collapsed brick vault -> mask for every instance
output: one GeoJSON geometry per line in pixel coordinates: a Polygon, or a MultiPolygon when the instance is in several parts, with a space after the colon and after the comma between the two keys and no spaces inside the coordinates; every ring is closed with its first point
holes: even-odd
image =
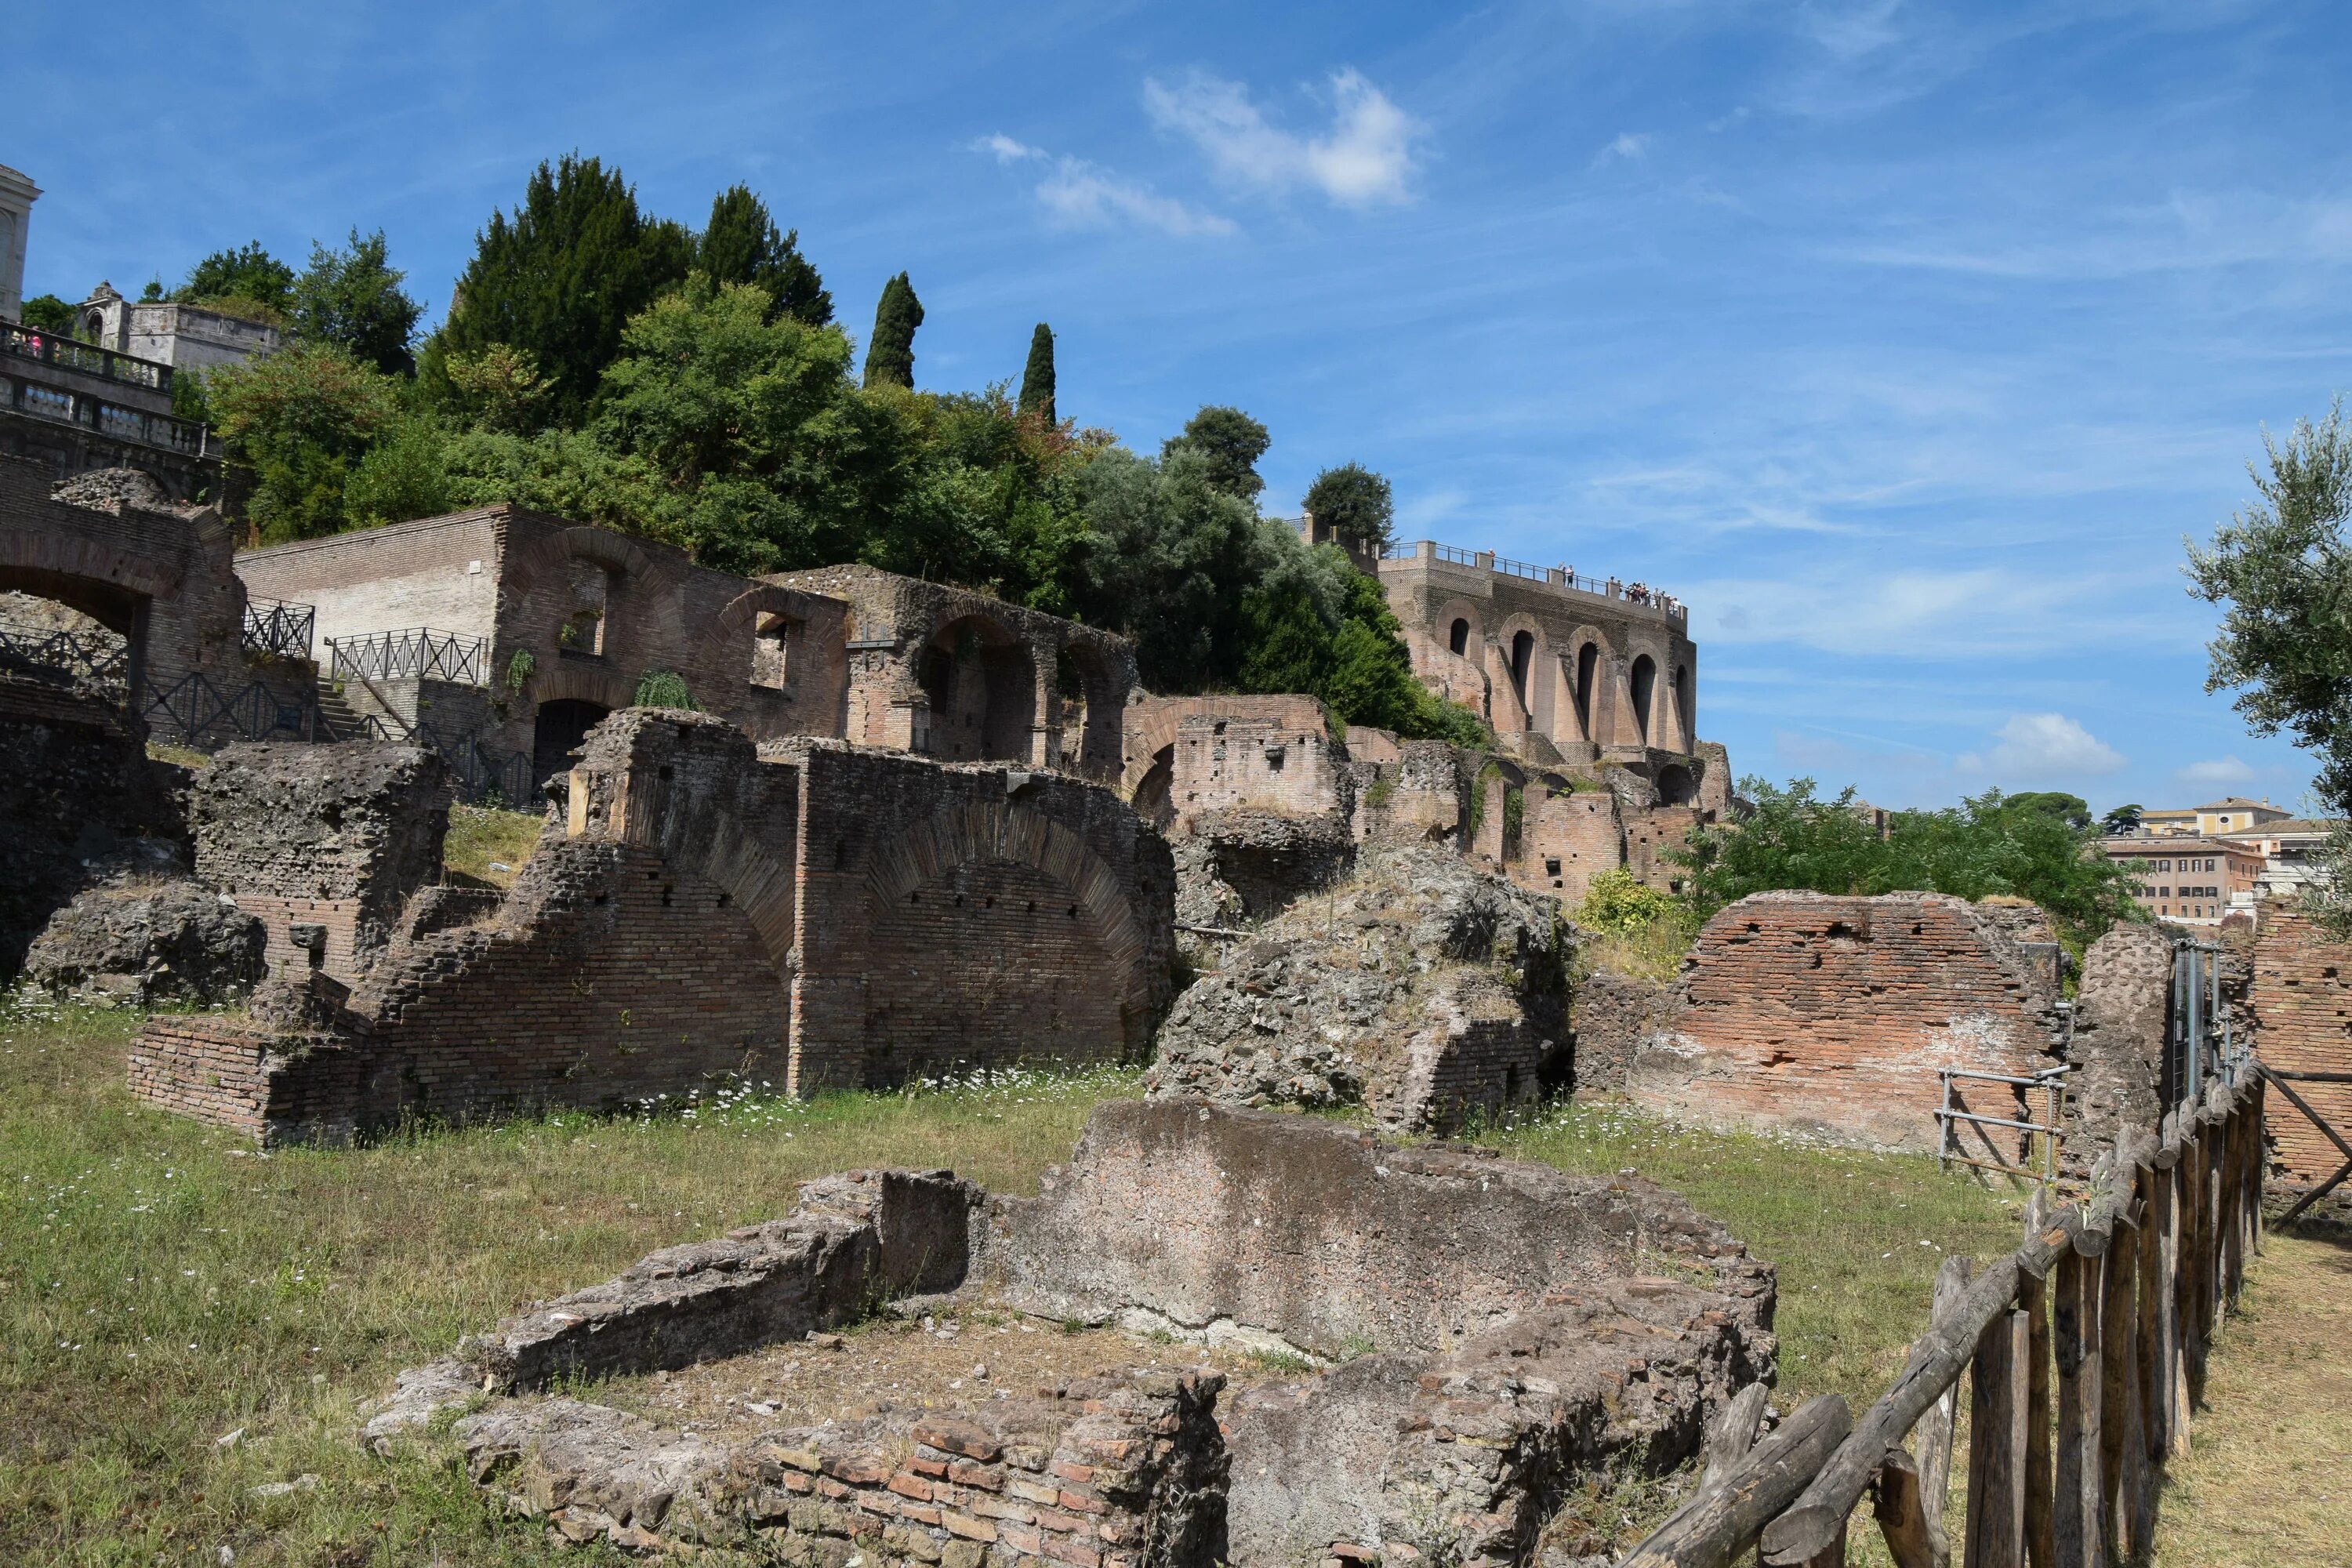
{"type": "MultiPolygon", "coordinates": [[[[433,1429],[432,1415],[489,1391],[506,1396],[455,1424],[473,1476],[576,1542],[602,1537],[630,1548],[734,1548],[826,1568],[855,1562],[1002,1568],[1051,1561],[1087,1568],[1296,1563],[1337,1555],[1503,1565],[1528,1561],[1552,1505],[1614,1465],[1655,1472],[1681,1461],[1725,1398],[1773,1371],[1774,1272],[1678,1197],[1637,1178],[1584,1178],[1455,1147],[1406,1148],[1318,1120],[1171,1100],[1100,1107],[1072,1159],[1030,1199],[991,1194],[944,1172],[861,1172],[807,1184],[789,1217],[652,1255],[614,1280],[536,1306],[400,1380],[364,1434],[380,1449],[433,1429]],[[1059,1343],[1064,1372],[1041,1386],[952,1378],[878,1393],[918,1364],[870,1332],[835,1355],[872,1360],[865,1390],[793,1421],[761,1421],[772,1406],[728,1396],[734,1417],[675,1426],[625,1411],[632,1376],[694,1365],[704,1386],[740,1391],[752,1353],[854,1321],[882,1296],[907,1299],[902,1312],[1008,1314],[1075,1328],[1059,1343]],[[1211,1362],[1213,1343],[1279,1352],[1231,1386],[1211,1362]],[[557,1382],[615,1378],[595,1399],[546,1396],[557,1382]]],[[[822,1381],[821,1349],[795,1347],[803,1374],[822,1381]]]]}
{"type": "Polygon", "coordinates": [[[279,1139],[346,1137],[413,1116],[465,1119],[551,1104],[604,1105],[679,1090],[729,1073],[806,1093],[823,1086],[880,1086],[944,1070],[1021,1060],[1095,1061],[1140,1056],[1168,996],[1173,875],[1166,846],[1108,790],[1057,775],[993,765],[955,766],[805,738],[761,750],[733,726],[701,714],[628,709],[594,731],[541,843],[501,902],[465,907],[418,896],[382,956],[349,973],[315,973],[299,1007],[257,1005],[251,1017],[153,1017],[131,1054],[132,1087],[146,1099],[279,1139]]]}

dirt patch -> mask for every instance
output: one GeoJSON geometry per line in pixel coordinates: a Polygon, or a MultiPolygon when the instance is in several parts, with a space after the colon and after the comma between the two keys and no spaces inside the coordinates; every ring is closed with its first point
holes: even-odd
{"type": "Polygon", "coordinates": [[[680,1370],[611,1380],[583,1392],[584,1397],[714,1441],[738,1443],[774,1429],[940,1408],[1003,1397],[1053,1395],[1076,1380],[1138,1366],[1203,1366],[1224,1372],[1229,1390],[1306,1370],[1304,1360],[1286,1365],[1266,1358],[1102,1328],[1069,1331],[1063,1324],[984,1306],[963,1306],[912,1318],[877,1317],[839,1334],[780,1345],[680,1370]]]}
{"type": "Polygon", "coordinates": [[[2204,1405],[2194,1415],[2191,1454],[2172,1463],[2160,1503],[2151,1568],[2227,1563],[2245,1568],[2343,1568],[2352,1537],[2352,1245],[2290,1236],[2264,1239],[2265,1255],[2252,1267],[2242,1309],[2228,1321],[2213,1349],[2204,1405]]]}

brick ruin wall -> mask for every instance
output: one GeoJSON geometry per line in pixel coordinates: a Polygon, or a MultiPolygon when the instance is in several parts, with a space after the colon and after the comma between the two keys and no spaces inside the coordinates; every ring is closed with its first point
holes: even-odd
{"type": "Polygon", "coordinates": [[[574,1542],[602,1539],[635,1550],[749,1547],[809,1567],[845,1568],[860,1554],[878,1568],[1208,1568],[1213,1563],[1401,1559],[1495,1568],[1532,1560],[1542,1523],[1563,1492],[1626,1472],[1663,1473],[1695,1450],[1706,1420],[1741,1386],[1773,1373],[1775,1278],[1720,1226],[1641,1178],[1581,1178],[1470,1150],[1402,1146],[1312,1119],[1171,1101],[1097,1108],[1073,1158],[1028,1199],[986,1194],[944,1172],[854,1172],[806,1184],[789,1216],[653,1254],[613,1279],[527,1309],[436,1363],[403,1373],[362,1435],[378,1452],[436,1436],[435,1414],[464,1406],[449,1434],[475,1479],[574,1542]],[[1221,1374],[1134,1341],[1147,1363],[1038,1389],[926,1384],[813,1426],[681,1430],[549,1391],[563,1380],[711,1363],[835,1326],[908,1289],[932,1306],[1151,1331],[1160,1342],[1215,1340],[1319,1362],[1229,1396],[1221,1374]]]}
{"type": "Polygon", "coordinates": [[[267,931],[266,963],[273,978],[300,978],[313,967],[345,985],[354,984],[388,949],[413,895],[439,879],[452,790],[446,769],[436,752],[377,741],[333,744],[275,742],[229,745],[196,774],[189,795],[196,878],[263,921],[267,931]]]}
{"type": "MultiPolygon", "coordinates": [[[[1634,1097],[1656,1109],[1706,1121],[1738,1122],[1863,1145],[1927,1151],[1937,1146],[1938,1068],[1952,1067],[2023,1077],[2053,1064],[2057,978],[2050,963],[2025,951],[2008,925],[1964,900],[1930,893],[1852,898],[1780,891],[1752,895],[1720,910],[1701,931],[1673,995],[1674,1023],[1643,1043],[1630,1078],[1634,1097]]],[[[2002,1085],[1979,1084],[1965,1089],[1969,1110],[2018,1120],[2022,1102],[2002,1085]]]]}
{"type": "MultiPolygon", "coordinates": [[[[2327,940],[2293,904],[2273,903],[2264,908],[2254,944],[2250,997],[2259,1052],[2265,1065],[2283,1071],[2352,1072],[2352,945],[2327,940]]],[[[2325,1181],[2345,1162],[2341,1151],[2273,1085],[2266,1101],[2266,1123],[2272,1144],[2273,1179],[2286,1186],[2305,1188],[2325,1181]]],[[[2352,1139],[2352,1085],[2298,1082],[2292,1087],[2342,1134],[2352,1139]]]]}
{"type": "MultiPolygon", "coordinates": [[[[1106,790],[1064,778],[992,767],[956,768],[813,740],[782,743],[763,762],[740,731],[708,716],[632,709],[592,734],[562,832],[544,840],[496,908],[413,909],[373,965],[329,993],[330,1016],[153,1020],[132,1056],[132,1085],[144,1099],[283,1140],[339,1140],[417,1116],[460,1121],[553,1105],[608,1106],[740,1078],[806,1092],[825,1085],[877,1087],[950,1071],[1031,1061],[1098,1062],[1140,1055],[1168,996],[1174,878],[1166,846],[1106,790]]],[[[314,867],[306,889],[350,910],[353,929],[371,929],[369,897],[403,880],[385,873],[356,891],[314,867]]],[[[298,825],[324,822],[316,800],[277,775],[252,798],[298,825]]],[[[291,867],[357,854],[350,817],[316,856],[286,849],[291,867]]],[[[280,763],[259,746],[257,762],[236,757],[221,785],[280,763]]],[[[274,861],[230,866],[252,888],[274,861]]]]}
{"type": "Polygon", "coordinates": [[[801,770],[803,805],[798,868],[799,963],[793,1001],[795,1082],[880,1087],[941,1072],[1026,1060],[1078,1063],[1141,1058],[1169,999],[1175,875],[1167,845],[1108,789],[1060,776],[987,765],[951,766],[829,743],[794,741],[768,752],[801,770]]]}

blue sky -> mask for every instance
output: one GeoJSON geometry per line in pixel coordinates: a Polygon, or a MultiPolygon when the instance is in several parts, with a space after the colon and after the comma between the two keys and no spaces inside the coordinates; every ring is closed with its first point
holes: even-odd
{"type": "Polygon", "coordinates": [[[1032,322],[1056,329],[1061,409],[1150,450],[1202,401],[1238,403],[1271,426],[1268,504],[1290,509],[1319,467],[1360,459],[1395,481],[1403,533],[1646,581],[1689,600],[1700,651],[1699,723],[1744,772],[1854,783],[1881,805],[1940,803],[1992,784],[2170,805],[2236,791],[2299,803],[2311,768],[2284,742],[2254,740],[2201,680],[2212,613],[2182,593],[2180,551],[2252,494],[2242,462],[2352,382],[2351,11],[2334,4],[1674,3],[1501,5],[824,6],[115,6],[94,35],[85,8],[37,0],[16,12],[0,159],[37,180],[27,292],[174,280],[205,251],[257,237],[283,256],[377,226],[436,317],[480,226],[542,157],[575,148],[619,164],[650,210],[698,223],[719,186],[747,180],[800,237],[861,336],[884,279],[907,268],[926,304],[917,380],[943,390],[1017,375],[1032,322]]]}

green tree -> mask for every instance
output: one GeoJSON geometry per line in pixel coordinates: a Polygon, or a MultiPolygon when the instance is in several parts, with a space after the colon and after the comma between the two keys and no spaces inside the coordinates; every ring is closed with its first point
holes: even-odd
{"type": "Polygon", "coordinates": [[[1254,467],[1271,444],[1266,427],[1236,407],[1206,405],[1189,420],[1181,434],[1163,442],[1163,460],[1181,449],[1195,453],[1204,461],[1206,480],[1213,489],[1254,506],[1265,484],[1254,467]]]}
{"type": "Polygon", "coordinates": [[[1195,450],[1177,449],[1157,463],[1123,451],[1107,452],[1087,465],[1079,484],[1080,504],[1089,530],[1078,607],[1086,620],[1122,631],[1136,640],[1139,673],[1146,686],[1163,692],[1198,691],[1234,682],[1244,651],[1244,595],[1264,574],[1267,559],[1264,533],[1251,507],[1212,482],[1209,458],[1195,450]]]}
{"type": "Polygon", "coordinates": [[[437,515],[458,509],[457,489],[449,469],[447,436],[432,417],[414,415],[394,420],[377,437],[353,467],[344,489],[344,513],[350,526],[373,526],[437,515]]]}
{"type": "Polygon", "coordinates": [[[887,281],[877,303],[875,323],[865,363],[864,384],[868,389],[882,385],[913,387],[913,344],[916,332],[924,319],[924,310],[911,285],[908,272],[903,271],[887,281]]]}
{"type": "Polygon", "coordinates": [[[1018,406],[1022,415],[1034,415],[1047,426],[1056,423],[1054,336],[1047,322],[1035,324],[1021,384],[1018,406]]]}
{"type": "Polygon", "coordinates": [[[292,268],[272,257],[257,239],[238,248],[217,250],[198,262],[172,298],[180,302],[218,307],[240,300],[263,309],[280,321],[290,315],[296,275],[292,268]]]}
{"type": "Polygon", "coordinates": [[[332,533],[345,524],[345,485],[365,452],[399,415],[397,383],[333,344],[297,342],[270,356],[214,371],[205,384],[229,458],[250,489],[244,511],[266,541],[274,542],[332,533]]]}
{"type": "Polygon", "coordinates": [[[478,353],[450,353],[441,363],[450,392],[447,403],[479,429],[511,434],[526,434],[544,424],[539,411],[551,389],[551,381],[540,374],[536,358],[526,351],[503,343],[491,343],[478,353]]]}
{"type": "Polygon", "coordinates": [[[2088,830],[2092,823],[2092,815],[2087,802],[2081,797],[2068,793],[2042,791],[2039,792],[2021,792],[2004,797],[2012,809],[2042,811],[2079,832],[2088,830]]]}
{"type": "Polygon", "coordinates": [[[780,232],[763,201],[747,186],[738,184],[715,197],[708,224],[698,239],[696,266],[716,283],[749,283],[768,291],[776,308],[814,327],[831,323],[835,307],[817,269],[797,249],[797,230],[780,232]]]}
{"type": "Polygon", "coordinates": [[[1307,491],[1304,502],[1307,511],[1318,522],[1328,525],[1340,539],[1357,541],[1377,552],[1391,542],[1394,510],[1391,487],[1387,479],[1358,464],[1352,462],[1321,471],[1307,491]]]}
{"type": "Polygon", "coordinates": [[[1306,549],[1290,530],[1270,521],[1261,525],[1270,564],[1244,595],[1243,647],[1237,677],[1242,689],[1263,692],[1305,692],[1319,697],[1342,722],[1389,730],[1408,737],[1442,737],[1469,747],[1492,743],[1493,734],[1472,710],[1439,699],[1412,674],[1399,625],[1378,582],[1354,569],[1342,551],[1329,544],[1306,549]]]}
{"type": "Polygon", "coordinates": [[[1833,799],[1821,799],[1812,780],[1800,778],[1782,790],[1759,778],[1748,778],[1740,786],[1756,808],[1746,821],[1700,829],[1668,858],[1691,870],[1686,894],[1703,915],[1751,892],[1798,888],[1833,894],[1869,895],[1907,890],[1940,892],[1972,900],[2004,894],[2029,899],[2045,910],[2068,945],[2077,952],[2117,921],[2142,917],[2133,899],[2137,873],[2095,853],[2095,831],[2039,804],[1990,791],[1950,808],[1892,812],[1883,835],[1861,812],[1851,786],[1833,799]]]}
{"type": "Polygon", "coordinates": [[[2114,807],[2101,818],[2100,826],[2102,833],[2112,836],[2128,834],[2137,830],[2144,814],[2144,807],[2137,803],[2114,807]]]}
{"type": "Polygon", "coordinates": [[[2209,651],[2208,691],[2237,689],[2234,705],[2256,735],[2287,731],[2321,762],[2315,790],[2330,814],[2352,815],[2352,554],[2343,531],[2352,509],[2352,436],[2340,398],[2319,425],[2299,420],[2284,444],[2264,434],[2267,470],[2248,465],[2259,498],[2221,526],[2208,547],[2189,546],[2189,573],[2193,595],[2227,608],[2209,651]]]}
{"type": "Polygon", "coordinates": [[[612,452],[639,463],[649,488],[645,528],[688,548],[709,565],[744,573],[860,557],[869,520],[893,511],[903,447],[898,410],[856,395],[847,379],[851,351],[845,334],[772,311],[767,292],[749,284],[716,285],[698,273],[628,323],[620,356],[606,374],[593,432],[612,452]]]}
{"type": "Polygon", "coordinates": [[[78,326],[78,311],[76,307],[50,292],[24,300],[22,306],[20,325],[60,335],[74,336],[78,326]]]}
{"type": "Polygon", "coordinates": [[[400,288],[405,273],[389,267],[383,231],[364,237],[353,228],[346,249],[334,250],[314,243],[308,268],[292,286],[290,313],[295,331],[312,341],[335,344],[383,373],[406,377],[415,373],[412,344],[423,307],[400,288]]]}
{"type": "Polygon", "coordinates": [[[569,156],[539,166],[511,217],[500,209],[478,236],[476,252],[455,289],[449,317],[421,354],[420,374],[436,399],[454,398],[445,363],[451,353],[479,354],[496,343],[530,353],[551,384],[538,413],[548,423],[579,424],[604,371],[618,353],[628,321],[686,277],[693,259],[694,238],[677,224],[646,218],[624,177],[593,157],[569,156]]]}

